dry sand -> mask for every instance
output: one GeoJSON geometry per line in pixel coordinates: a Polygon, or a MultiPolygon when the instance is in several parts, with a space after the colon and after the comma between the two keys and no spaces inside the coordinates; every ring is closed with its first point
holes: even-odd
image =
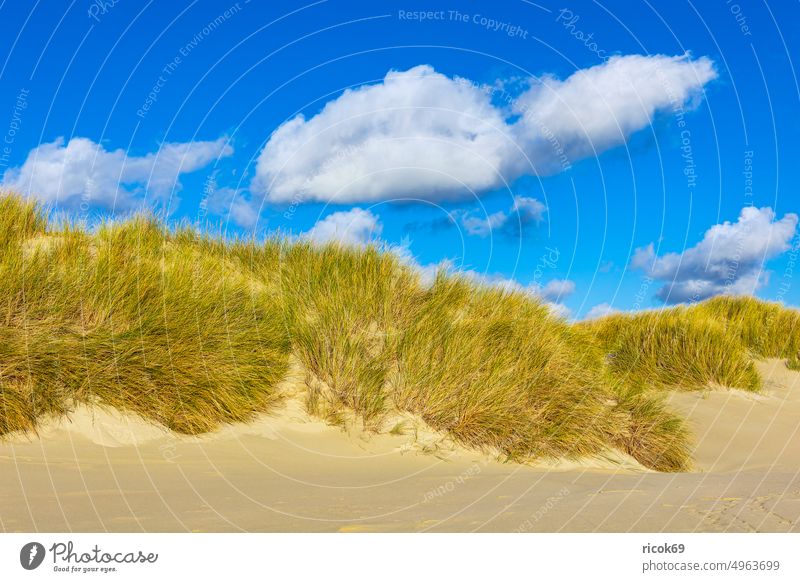
{"type": "Polygon", "coordinates": [[[787,371],[783,362],[772,360],[758,364],[767,385],[759,396],[728,389],[672,394],[669,405],[689,419],[696,441],[694,473],[662,474],[647,471],[622,455],[611,453],[605,458],[527,466],[497,462],[492,455],[466,451],[427,429],[411,417],[405,419],[405,434],[369,436],[354,430],[348,433],[308,417],[295,400],[277,415],[198,438],[177,437],[132,416],[88,407],[76,410],[69,421],[49,422],[36,437],[15,435],[0,442],[0,529],[7,531],[673,531],[800,531],[800,373],[787,371]]]}

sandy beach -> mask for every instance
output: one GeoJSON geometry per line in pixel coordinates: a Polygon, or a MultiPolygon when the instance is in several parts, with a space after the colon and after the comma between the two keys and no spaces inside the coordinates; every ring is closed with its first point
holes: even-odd
{"type": "Polygon", "coordinates": [[[201,437],[177,437],[136,417],[102,409],[78,408],[68,421],[50,422],[34,437],[15,435],[0,443],[0,527],[5,531],[300,531],[317,532],[428,531],[504,531],[587,532],[800,531],[800,373],[788,371],[781,360],[769,360],[758,364],[766,385],[761,395],[723,389],[670,394],[670,407],[688,419],[695,439],[693,472],[673,474],[648,471],[629,458],[613,453],[604,458],[549,463],[535,466],[498,462],[492,455],[472,452],[447,442],[409,419],[400,434],[373,435],[332,427],[307,416],[298,402],[292,400],[277,414],[201,437]]]}

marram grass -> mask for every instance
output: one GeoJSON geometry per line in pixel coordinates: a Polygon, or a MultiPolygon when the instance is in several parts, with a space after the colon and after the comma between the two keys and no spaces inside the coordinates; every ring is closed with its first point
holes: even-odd
{"type": "Polygon", "coordinates": [[[733,298],[729,297],[717,297],[690,308],[693,312],[718,322],[724,326],[727,332],[739,337],[743,345],[758,357],[785,358],[796,362],[800,351],[800,311],[784,307],[778,303],[766,302],[748,297],[733,298]]]}
{"type": "Polygon", "coordinates": [[[622,384],[655,388],[692,389],[704,388],[712,384],[754,391],[760,388],[761,381],[750,354],[737,334],[732,332],[723,324],[697,309],[677,307],[668,310],[644,312],[637,314],[617,314],[582,324],[596,336],[606,356],[609,371],[622,384]]]}
{"type": "Polygon", "coordinates": [[[783,357],[796,362],[800,333],[796,312],[753,300],[717,299],[692,307],[645,314],[616,316],[571,326],[527,294],[490,289],[442,272],[429,287],[393,254],[372,247],[351,248],[284,239],[225,241],[185,228],[170,229],[148,215],[104,224],[91,232],[71,224],[51,225],[41,207],[8,193],[0,196],[0,433],[34,429],[43,416],[65,414],[78,403],[94,403],[132,411],[181,433],[200,434],[226,423],[245,421],[275,405],[292,356],[304,367],[307,410],[334,423],[352,413],[370,430],[380,430],[392,412],[410,412],[468,446],[499,451],[512,460],[526,461],[538,457],[580,457],[616,447],[657,471],[681,471],[689,466],[689,436],[682,420],[670,412],[663,401],[664,389],[698,389],[712,384],[757,391],[760,382],[752,357],[783,357]]]}
{"type": "Polygon", "coordinates": [[[199,433],[215,429],[221,422],[246,421],[256,412],[266,410],[275,397],[275,386],[286,373],[289,344],[278,301],[252,289],[246,278],[210,254],[198,253],[194,245],[177,243],[155,221],[140,216],[124,223],[102,225],[93,236],[69,226],[48,232],[41,210],[14,197],[0,199],[3,227],[0,266],[0,431],[32,429],[41,414],[64,411],[77,402],[101,403],[138,413],[182,433],[199,433]]]}

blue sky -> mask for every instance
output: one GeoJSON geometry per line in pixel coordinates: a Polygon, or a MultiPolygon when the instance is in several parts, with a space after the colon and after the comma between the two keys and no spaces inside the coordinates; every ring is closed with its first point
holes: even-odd
{"type": "Polygon", "coordinates": [[[0,173],[4,184],[86,220],[147,206],[168,213],[172,219],[214,224],[230,233],[281,231],[356,242],[379,238],[426,271],[443,261],[491,284],[519,285],[561,306],[558,310],[580,318],[600,304],[627,311],[698,299],[717,293],[749,293],[800,305],[800,284],[794,282],[799,182],[800,93],[794,64],[800,61],[796,2],[487,2],[241,2],[145,3],[78,0],[64,3],[0,2],[0,173]]]}

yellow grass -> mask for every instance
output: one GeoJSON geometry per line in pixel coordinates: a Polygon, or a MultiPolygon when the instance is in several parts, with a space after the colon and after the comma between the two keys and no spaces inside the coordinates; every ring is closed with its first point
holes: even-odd
{"type": "Polygon", "coordinates": [[[723,324],[730,333],[739,336],[744,346],[760,357],[785,358],[796,361],[800,352],[800,310],[787,308],[780,304],[761,301],[750,297],[717,297],[693,307],[692,311],[710,318],[723,324]]]}
{"type": "Polygon", "coordinates": [[[615,316],[576,326],[553,316],[537,299],[521,293],[485,288],[455,276],[440,274],[429,288],[422,285],[416,272],[379,248],[349,248],[284,239],[223,241],[185,227],[171,228],[147,215],[104,225],[91,232],[71,224],[50,225],[42,209],[12,194],[0,196],[0,433],[34,429],[43,414],[63,414],[79,403],[98,403],[133,411],[179,432],[194,434],[212,430],[221,424],[246,420],[275,404],[292,354],[305,368],[308,411],[336,423],[346,413],[355,414],[369,430],[382,430],[386,417],[397,411],[413,413],[468,446],[498,450],[510,459],[524,461],[539,457],[578,457],[617,447],[656,470],[675,471],[689,467],[689,437],[681,419],[668,411],[662,401],[663,388],[698,388],[716,384],[756,391],[760,381],[752,364],[752,356],[797,356],[797,335],[775,339],[775,330],[797,322],[796,313],[753,300],[714,300],[698,306],[632,316],[615,316]]]}
{"type": "Polygon", "coordinates": [[[616,314],[583,324],[599,341],[606,356],[609,371],[620,383],[651,388],[698,389],[714,384],[747,390],[759,390],[760,380],[750,354],[738,335],[730,330],[722,323],[696,308],[677,307],[667,310],[646,312],[635,314],[616,314]]]}

